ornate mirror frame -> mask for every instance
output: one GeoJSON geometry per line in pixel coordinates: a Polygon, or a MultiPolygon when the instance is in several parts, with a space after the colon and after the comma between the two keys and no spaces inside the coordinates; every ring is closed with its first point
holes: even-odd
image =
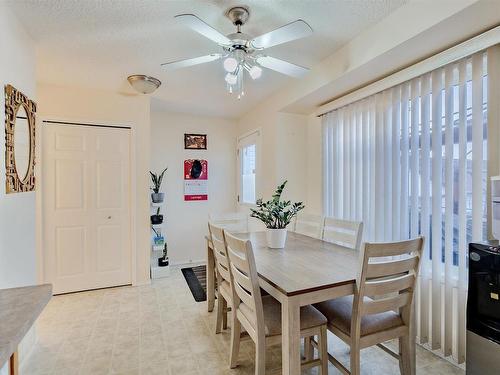
{"type": "Polygon", "coordinates": [[[19,91],[11,85],[5,85],[5,156],[6,178],[6,193],[27,192],[35,190],[35,176],[34,172],[35,160],[35,125],[36,103],[26,97],[23,93],[19,91]],[[29,163],[26,175],[20,177],[17,172],[15,160],[15,142],[14,137],[17,112],[22,105],[26,112],[29,129],[29,144],[30,148],[29,153],[29,163]]]}

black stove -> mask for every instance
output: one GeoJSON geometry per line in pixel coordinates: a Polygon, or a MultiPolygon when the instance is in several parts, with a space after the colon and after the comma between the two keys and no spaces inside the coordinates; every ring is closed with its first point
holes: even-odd
{"type": "Polygon", "coordinates": [[[500,245],[491,243],[485,244],[470,243],[469,248],[469,278],[467,308],[467,362],[466,367],[468,375],[487,375],[500,374],[500,245]]]}

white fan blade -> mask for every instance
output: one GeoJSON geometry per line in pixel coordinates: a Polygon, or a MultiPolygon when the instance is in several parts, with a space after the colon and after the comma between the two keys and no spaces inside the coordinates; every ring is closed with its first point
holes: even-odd
{"type": "Polygon", "coordinates": [[[168,70],[173,70],[188,67],[213,61],[220,59],[223,56],[220,54],[210,54],[212,55],[207,55],[199,57],[194,58],[175,61],[161,64],[162,67],[168,70]]]}
{"type": "Polygon", "coordinates": [[[231,40],[196,16],[192,14],[182,14],[174,17],[183,24],[209,39],[221,45],[231,45],[231,40]]]}
{"type": "Polygon", "coordinates": [[[257,62],[264,67],[281,73],[287,75],[299,78],[305,75],[310,69],[303,67],[275,58],[268,56],[261,56],[257,58],[257,62]]]}
{"type": "Polygon", "coordinates": [[[252,47],[258,49],[262,49],[267,48],[302,38],[312,34],[313,30],[305,21],[299,19],[299,20],[293,22],[267,33],[255,38],[250,42],[252,47]]]}

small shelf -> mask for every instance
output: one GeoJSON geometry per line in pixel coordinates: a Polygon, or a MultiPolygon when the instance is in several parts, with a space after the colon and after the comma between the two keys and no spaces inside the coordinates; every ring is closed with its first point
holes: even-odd
{"type": "Polygon", "coordinates": [[[163,254],[164,244],[162,245],[156,245],[152,244],[152,250],[153,252],[157,252],[161,251],[163,254]]]}
{"type": "Polygon", "coordinates": [[[160,249],[153,249],[152,247],[152,257],[159,257],[163,256],[163,247],[160,249]]]}
{"type": "Polygon", "coordinates": [[[151,278],[154,279],[165,277],[167,277],[170,273],[170,266],[166,266],[162,267],[158,266],[158,258],[162,257],[163,255],[163,251],[154,251],[153,249],[151,256],[150,262],[151,278]]]}
{"type": "MultiPolygon", "coordinates": [[[[166,277],[170,274],[170,267],[168,266],[162,267],[158,266],[158,258],[163,257],[164,252],[164,248],[167,242],[166,237],[164,232],[166,228],[165,225],[166,224],[165,215],[162,224],[150,224],[152,235],[153,233],[153,229],[159,233],[164,239],[164,243],[160,245],[155,245],[153,239],[154,235],[152,236],[151,241],[150,268],[151,279],[156,279],[166,277]]],[[[165,199],[163,202],[157,203],[150,201],[150,208],[152,214],[156,214],[159,209],[160,213],[164,215],[165,208],[166,204],[165,199]]]]}
{"type": "Polygon", "coordinates": [[[154,266],[152,264],[151,269],[151,277],[152,279],[156,279],[165,277],[169,276],[170,272],[170,266],[160,267],[158,265],[154,266]]]}

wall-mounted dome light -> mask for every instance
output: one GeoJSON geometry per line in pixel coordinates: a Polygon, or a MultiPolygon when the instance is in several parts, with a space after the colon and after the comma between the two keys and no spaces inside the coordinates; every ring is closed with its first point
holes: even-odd
{"type": "Polygon", "coordinates": [[[161,85],[161,81],[153,77],[145,75],[130,75],[127,79],[131,86],[138,92],[145,94],[150,94],[154,92],[161,85]]]}

